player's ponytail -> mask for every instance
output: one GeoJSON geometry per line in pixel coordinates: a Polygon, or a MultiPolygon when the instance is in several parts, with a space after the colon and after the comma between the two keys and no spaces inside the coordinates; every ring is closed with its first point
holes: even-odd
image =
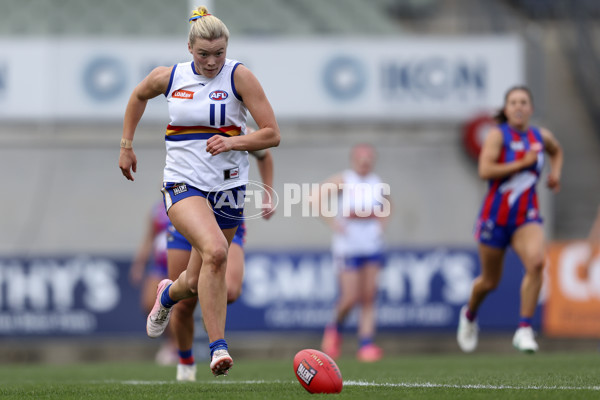
{"type": "Polygon", "coordinates": [[[499,124],[501,124],[506,123],[508,119],[505,113],[504,108],[503,106],[493,117],[495,121],[499,124]]]}
{"type": "Polygon", "coordinates": [[[194,10],[193,10],[190,18],[189,19],[191,26],[188,39],[190,44],[194,43],[196,39],[214,40],[223,37],[228,41],[229,37],[229,32],[227,27],[220,19],[213,15],[208,13],[206,6],[201,6],[194,10]]]}

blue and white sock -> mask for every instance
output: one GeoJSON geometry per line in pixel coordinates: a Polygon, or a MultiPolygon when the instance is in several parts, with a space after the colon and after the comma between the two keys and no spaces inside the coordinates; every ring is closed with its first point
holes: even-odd
{"type": "Polygon", "coordinates": [[[373,344],[373,342],[374,342],[372,337],[364,337],[359,340],[359,348],[361,348],[365,346],[373,344]]]}
{"type": "Polygon", "coordinates": [[[169,295],[169,288],[171,287],[172,283],[167,286],[167,287],[162,293],[160,301],[162,306],[166,308],[170,308],[178,302],[176,301],[172,300],[170,296],[169,295]]]}
{"type": "Polygon", "coordinates": [[[212,358],[214,352],[221,349],[228,350],[227,342],[223,339],[219,339],[209,344],[211,357],[212,358]]]}

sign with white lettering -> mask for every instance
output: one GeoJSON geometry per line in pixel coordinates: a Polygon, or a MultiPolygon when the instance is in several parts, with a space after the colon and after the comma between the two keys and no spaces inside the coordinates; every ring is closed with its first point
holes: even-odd
{"type": "MultiPolygon", "coordinates": [[[[140,308],[140,290],[131,287],[128,278],[130,260],[105,257],[80,256],[39,258],[18,257],[0,258],[0,336],[62,336],[127,334],[145,336],[145,314],[140,308]]],[[[227,331],[320,331],[331,319],[337,295],[336,279],[330,254],[327,250],[271,252],[248,251],[246,259],[243,293],[238,301],[228,307],[227,331]]],[[[377,304],[377,323],[380,330],[396,331],[419,330],[453,331],[456,327],[459,309],[467,301],[473,279],[478,274],[479,264],[476,250],[448,248],[396,249],[387,252],[380,276],[377,304]]],[[[480,326],[487,330],[513,330],[518,322],[519,290],[523,269],[515,254],[510,252],[506,256],[503,279],[497,290],[488,296],[479,313],[480,326]]],[[[346,329],[356,329],[357,315],[355,311],[349,318],[346,329]]],[[[540,323],[539,311],[533,321],[536,328],[540,323]]]]}
{"type": "MultiPolygon", "coordinates": [[[[371,125],[387,121],[463,120],[479,112],[494,110],[501,106],[505,91],[511,86],[524,83],[524,61],[522,40],[515,36],[439,37],[369,38],[267,39],[231,39],[227,55],[247,65],[259,79],[279,119],[308,119],[312,121],[347,120],[371,125]]],[[[121,121],[130,95],[134,87],[156,66],[168,66],[192,60],[183,39],[158,40],[33,38],[0,40],[0,117],[10,119],[81,119],[121,121]],[[36,54],[36,63],[31,62],[26,50],[32,48],[41,49],[36,54]]],[[[149,102],[144,119],[168,123],[167,105],[163,95],[149,102]]],[[[217,91],[210,96],[218,102],[224,94],[217,91]]],[[[186,96],[186,90],[180,90],[177,96],[186,96]]]]}
{"type": "MultiPolygon", "coordinates": [[[[337,293],[336,278],[330,254],[326,251],[319,252],[277,253],[249,252],[246,261],[243,291],[239,300],[228,308],[227,328],[231,330],[321,330],[331,319],[337,293]]],[[[473,280],[478,274],[480,266],[477,251],[449,248],[432,248],[417,250],[401,249],[391,250],[386,254],[385,263],[380,273],[377,309],[377,323],[380,330],[455,330],[458,319],[458,311],[468,300],[473,280]]],[[[479,323],[482,328],[493,330],[512,330],[517,326],[519,315],[519,291],[522,274],[522,266],[516,255],[509,251],[506,256],[503,278],[498,288],[489,296],[479,312],[479,323]]],[[[347,328],[355,329],[357,321],[356,309],[347,322],[347,328]]],[[[534,317],[534,326],[540,326],[540,312],[534,317]]]]}
{"type": "Polygon", "coordinates": [[[130,287],[127,274],[130,262],[105,258],[82,256],[84,257],[46,258],[0,258],[0,336],[15,336],[38,335],[48,336],[104,334],[144,333],[145,316],[140,307],[140,291],[130,287]]]}

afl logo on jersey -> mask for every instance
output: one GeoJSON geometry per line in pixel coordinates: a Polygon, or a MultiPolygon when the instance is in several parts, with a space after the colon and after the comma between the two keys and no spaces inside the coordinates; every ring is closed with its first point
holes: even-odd
{"type": "Polygon", "coordinates": [[[173,98],[188,99],[193,99],[194,93],[194,92],[181,89],[173,92],[172,96],[173,98]]]}
{"type": "Polygon", "coordinates": [[[209,94],[209,99],[213,100],[220,101],[224,100],[228,98],[228,93],[225,91],[221,90],[217,90],[212,92],[209,94]]]}

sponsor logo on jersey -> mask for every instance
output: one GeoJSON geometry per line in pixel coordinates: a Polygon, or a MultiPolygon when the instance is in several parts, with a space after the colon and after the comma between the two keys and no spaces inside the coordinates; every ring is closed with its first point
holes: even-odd
{"type": "Polygon", "coordinates": [[[173,98],[188,99],[193,99],[194,93],[194,92],[186,90],[180,89],[175,91],[174,91],[172,95],[173,98]]]}
{"type": "Polygon", "coordinates": [[[315,376],[317,372],[314,368],[310,366],[306,360],[302,360],[299,364],[297,369],[297,373],[298,377],[308,385],[310,385],[311,382],[315,376]]]}
{"type": "Polygon", "coordinates": [[[228,98],[228,94],[226,91],[220,90],[215,90],[209,94],[209,99],[217,101],[221,101],[226,99],[228,98]]]}
{"type": "Polygon", "coordinates": [[[187,191],[187,185],[185,184],[181,184],[176,186],[173,188],[173,193],[174,195],[178,195],[187,191]]]}
{"type": "Polygon", "coordinates": [[[516,151],[521,151],[525,150],[525,146],[523,142],[521,141],[512,141],[511,140],[510,145],[511,150],[516,151]]]}
{"type": "Polygon", "coordinates": [[[235,179],[239,178],[239,167],[235,167],[235,168],[224,170],[224,179],[226,180],[231,179],[235,179]]]}

